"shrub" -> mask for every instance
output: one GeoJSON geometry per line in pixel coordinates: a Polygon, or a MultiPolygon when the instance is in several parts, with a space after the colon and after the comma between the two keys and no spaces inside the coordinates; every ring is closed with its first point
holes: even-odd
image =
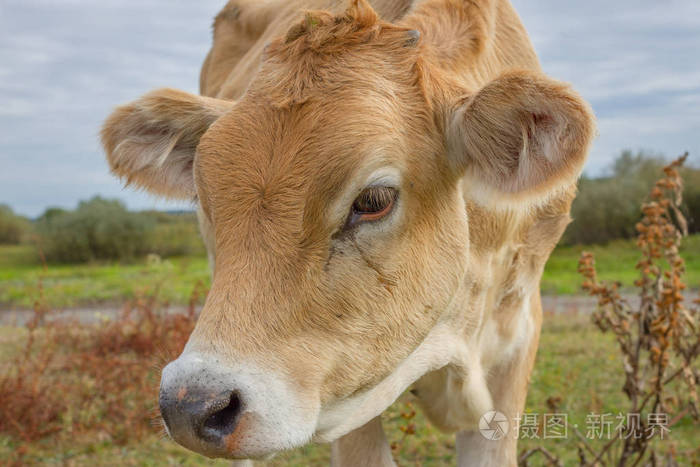
{"type": "Polygon", "coordinates": [[[107,200],[96,197],[88,201],[81,202],[75,211],[49,210],[37,221],[37,230],[40,236],[41,247],[49,261],[66,262],[83,262],[101,259],[131,259],[148,253],[150,235],[155,226],[155,222],[143,213],[129,212],[121,202],[114,200],[107,200]]]}
{"type": "Polygon", "coordinates": [[[88,201],[81,202],[75,211],[69,211],[56,208],[47,209],[36,222],[40,240],[40,245],[48,261],[76,263],[97,260],[131,260],[143,257],[151,253],[163,257],[206,254],[200,237],[195,213],[190,212],[172,213],[156,211],[133,212],[128,210],[121,202],[96,197],[88,201]]]}
{"type": "MultiPolygon", "coordinates": [[[[593,255],[583,252],[579,269],[586,280],[582,288],[598,299],[598,309],[593,315],[594,322],[601,331],[614,334],[618,343],[625,376],[624,392],[629,401],[628,412],[647,416],[621,427],[617,437],[619,448],[618,465],[636,465],[643,460],[657,466],[663,458],[669,464],[673,463],[673,452],[663,456],[651,443],[652,439],[659,436],[647,421],[650,414],[663,414],[671,421],[670,413],[680,418],[687,413],[696,420],[700,420],[697,385],[700,380],[700,371],[696,364],[700,355],[700,309],[685,306],[683,292],[686,287],[683,281],[685,263],[678,253],[682,238],[687,233],[687,224],[680,210],[683,186],[679,168],[687,158],[687,154],[664,168],[665,176],[655,183],[647,202],[642,205],[642,219],[636,224],[637,244],[642,256],[637,265],[640,275],[635,284],[639,289],[640,303],[634,307],[618,293],[619,284],[606,284],[598,282],[593,255]],[[673,398],[668,385],[678,379],[685,387],[673,398]]],[[[597,453],[595,462],[602,458],[613,443],[597,453]]]]}
{"type": "Polygon", "coordinates": [[[700,233],[700,170],[696,169],[686,169],[680,171],[685,183],[683,193],[684,204],[683,208],[683,212],[687,220],[689,233],[700,233]]]}
{"type": "Polygon", "coordinates": [[[149,252],[164,257],[179,256],[202,255],[206,253],[203,243],[200,236],[196,215],[190,212],[173,214],[154,211],[147,213],[157,222],[148,240],[149,246],[149,252]]]}
{"type": "Polygon", "coordinates": [[[31,231],[31,224],[26,218],[16,215],[9,206],[0,203],[0,244],[18,244],[25,240],[31,231]]]}
{"type": "MultiPolygon", "coordinates": [[[[584,251],[579,262],[579,271],[584,278],[583,289],[598,299],[598,307],[592,316],[594,324],[604,333],[612,333],[619,347],[619,357],[625,382],[621,389],[626,399],[627,416],[615,428],[611,438],[601,447],[594,447],[583,438],[575,424],[572,428],[582,442],[578,448],[580,465],[655,466],[659,465],[678,466],[677,453],[673,445],[663,450],[656,440],[664,438],[664,432],[681,420],[691,423],[700,421],[700,408],[697,389],[700,382],[700,308],[688,304],[684,296],[685,261],[678,255],[682,237],[687,234],[687,225],[680,209],[683,187],[680,168],[687,154],[663,168],[665,176],[654,184],[647,201],[642,204],[642,217],[635,227],[641,257],[636,266],[640,277],[635,283],[640,301],[634,304],[619,293],[620,283],[606,283],[599,281],[593,255],[584,251]]],[[[522,453],[519,464],[527,466],[529,458],[536,454],[542,454],[549,465],[562,465],[561,461],[542,446],[522,453]]]]}
{"type": "Polygon", "coordinates": [[[195,304],[203,290],[198,283],[193,290],[188,311],[171,313],[158,305],[155,295],[128,303],[115,320],[89,323],[47,319],[52,313],[39,299],[32,318],[26,325],[28,335],[23,348],[0,369],[0,434],[7,435],[21,444],[10,458],[4,460],[8,465],[26,465],[32,461],[25,458],[27,444],[50,436],[75,437],[81,435],[98,436],[119,445],[153,432],[158,388],[156,373],[160,366],[179,355],[196,322],[195,304]]]}
{"type": "MultiPolygon", "coordinates": [[[[635,154],[629,151],[624,151],[613,164],[610,176],[595,178],[583,176],[579,183],[579,192],[572,206],[571,214],[573,221],[565,233],[562,244],[583,244],[604,243],[621,238],[630,239],[636,235],[634,225],[642,218],[638,207],[646,198],[665,162],[663,157],[642,152],[635,154]]],[[[688,221],[689,233],[700,232],[700,170],[691,168],[683,168],[679,174],[687,181],[683,195],[686,201],[683,211],[688,221]]]]}

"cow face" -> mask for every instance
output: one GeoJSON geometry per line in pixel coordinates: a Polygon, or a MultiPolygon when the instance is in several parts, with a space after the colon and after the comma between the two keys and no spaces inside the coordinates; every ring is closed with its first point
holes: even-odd
{"type": "Polygon", "coordinates": [[[155,193],[198,200],[202,229],[214,261],[212,286],[195,329],[181,356],[162,371],[160,408],[170,435],[184,446],[209,456],[258,457],[316,440],[330,441],[376,417],[416,378],[449,362],[455,340],[475,326],[461,295],[474,271],[468,267],[469,236],[463,185],[476,187],[490,199],[524,204],[543,198],[577,176],[592,127],[587,109],[569,89],[543,77],[522,72],[505,75],[476,92],[430,88],[445,82],[422,66],[415,32],[393,27],[357,12],[340,20],[322,15],[306,21],[268,48],[265,64],[243,98],[236,103],[160,89],[116,110],[103,127],[103,140],[113,172],[155,193]]]}

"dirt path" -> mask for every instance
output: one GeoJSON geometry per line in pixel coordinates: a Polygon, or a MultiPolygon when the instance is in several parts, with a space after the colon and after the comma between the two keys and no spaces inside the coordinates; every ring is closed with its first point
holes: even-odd
{"type": "MultiPolygon", "coordinates": [[[[592,297],[583,295],[543,295],[542,300],[543,312],[562,313],[566,312],[575,313],[590,313],[596,307],[596,299],[592,297]]],[[[67,318],[74,319],[80,322],[89,323],[97,322],[101,320],[110,319],[117,315],[123,308],[112,306],[99,307],[73,308],[69,309],[52,311],[48,316],[50,320],[67,318]]],[[[31,310],[0,310],[0,325],[24,325],[33,314],[31,310]]],[[[185,306],[169,306],[168,313],[181,313],[187,311],[185,306]]],[[[628,295],[623,296],[633,306],[638,305],[639,299],[636,295],[628,295]]],[[[692,297],[688,296],[686,300],[686,306],[692,306],[692,297]]]]}
{"type": "MultiPolygon", "coordinates": [[[[48,319],[74,319],[80,322],[91,323],[111,318],[117,315],[122,309],[121,307],[111,306],[97,307],[75,308],[53,311],[49,314],[48,319]]],[[[543,310],[547,312],[590,312],[595,305],[595,300],[588,296],[566,295],[559,296],[542,296],[543,310]]],[[[0,310],[0,325],[24,325],[31,317],[33,312],[29,310],[0,310]]],[[[168,312],[184,312],[186,307],[178,306],[170,306],[168,312]]]]}
{"type": "MultiPolygon", "coordinates": [[[[123,309],[122,307],[110,306],[94,307],[62,309],[53,310],[47,315],[46,319],[50,321],[64,319],[69,319],[76,320],[83,323],[93,323],[111,319],[118,315],[123,309]]],[[[0,310],[0,325],[11,326],[23,326],[33,315],[33,310],[0,310]]],[[[168,313],[183,313],[187,310],[185,306],[170,306],[167,310],[168,313]]]]}

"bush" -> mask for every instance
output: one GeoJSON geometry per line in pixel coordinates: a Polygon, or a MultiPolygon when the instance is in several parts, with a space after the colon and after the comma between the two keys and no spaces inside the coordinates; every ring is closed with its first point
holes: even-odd
{"type": "Polygon", "coordinates": [[[201,256],[206,254],[204,246],[199,233],[199,229],[195,213],[188,212],[174,214],[155,211],[146,213],[156,221],[155,229],[150,233],[149,244],[149,252],[154,253],[162,257],[181,256],[190,256],[194,255],[201,256]]]}
{"type": "MultiPolygon", "coordinates": [[[[606,465],[627,466],[679,466],[679,453],[675,445],[659,443],[675,424],[697,424],[700,419],[700,404],[698,396],[700,349],[700,300],[695,300],[695,307],[684,297],[686,265],[679,253],[682,239],[687,234],[686,223],[680,210],[683,182],[680,169],[687,157],[687,153],[663,169],[664,176],[653,184],[646,202],[642,204],[640,220],[635,226],[640,257],[635,269],[639,275],[635,283],[638,290],[636,303],[621,295],[619,282],[606,283],[599,280],[593,254],[583,251],[579,264],[579,271],[584,278],[583,289],[597,299],[598,306],[592,315],[593,323],[604,333],[611,333],[619,347],[618,355],[625,380],[620,392],[625,396],[619,407],[620,418],[611,424],[605,443],[588,442],[576,425],[570,426],[580,442],[577,447],[580,466],[606,465]]],[[[542,445],[521,454],[519,465],[526,466],[533,455],[542,455],[548,465],[564,465],[559,459],[542,445]]]]}
{"type": "MultiPolygon", "coordinates": [[[[579,183],[579,192],[572,206],[571,216],[574,220],[565,233],[562,243],[567,244],[582,244],[605,243],[615,239],[625,239],[634,238],[636,234],[634,226],[641,218],[638,206],[646,200],[650,189],[654,185],[657,175],[666,163],[663,157],[642,152],[635,154],[629,151],[624,151],[613,164],[610,176],[596,178],[582,177],[579,183]]],[[[700,232],[700,170],[691,168],[683,168],[680,175],[686,180],[683,196],[686,201],[683,211],[688,221],[689,233],[700,232]]]]}
{"type": "Polygon", "coordinates": [[[685,183],[683,193],[684,205],[682,209],[688,223],[688,229],[689,233],[696,233],[700,232],[700,170],[696,169],[682,169],[681,173],[685,183]]]}
{"type": "Polygon", "coordinates": [[[127,210],[122,202],[96,197],[88,201],[81,202],[75,212],[56,208],[47,209],[37,221],[37,229],[40,239],[40,246],[48,261],[74,263],[98,260],[132,260],[153,253],[163,257],[193,255],[205,255],[205,250],[199,235],[198,226],[195,214],[191,212],[173,213],[154,211],[133,212],[127,210]]]}
{"type": "Polygon", "coordinates": [[[96,197],[88,201],[81,202],[75,211],[67,211],[50,209],[37,220],[37,230],[40,236],[40,243],[47,260],[61,262],[83,262],[101,259],[131,259],[148,253],[150,236],[155,227],[155,221],[142,213],[129,212],[121,202],[114,200],[107,200],[96,197]]]}
{"type": "Polygon", "coordinates": [[[180,353],[196,322],[195,304],[202,289],[198,283],[193,290],[189,306],[186,312],[171,312],[159,306],[155,297],[141,298],[127,304],[116,319],[91,323],[47,319],[53,313],[40,301],[35,307],[34,313],[26,325],[27,335],[24,345],[0,369],[0,434],[20,445],[2,465],[27,465],[37,463],[30,457],[25,457],[28,444],[50,437],[63,440],[83,436],[121,445],[154,432],[153,421],[157,410],[153,405],[157,398],[157,370],[180,353]]]}
{"type": "Polygon", "coordinates": [[[9,206],[0,203],[0,244],[18,244],[24,241],[31,232],[31,224],[26,218],[16,215],[9,206]]]}

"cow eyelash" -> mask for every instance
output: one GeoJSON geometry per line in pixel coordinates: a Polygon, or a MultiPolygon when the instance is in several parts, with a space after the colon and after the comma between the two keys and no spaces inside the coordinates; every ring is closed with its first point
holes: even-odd
{"type": "Polygon", "coordinates": [[[399,193],[395,188],[383,186],[371,186],[366,188],[357,196],[352,205],[346,224],[345,229],[350,228],[361,223],[377,221],[385,217],[392,211],[399,193]]]}

